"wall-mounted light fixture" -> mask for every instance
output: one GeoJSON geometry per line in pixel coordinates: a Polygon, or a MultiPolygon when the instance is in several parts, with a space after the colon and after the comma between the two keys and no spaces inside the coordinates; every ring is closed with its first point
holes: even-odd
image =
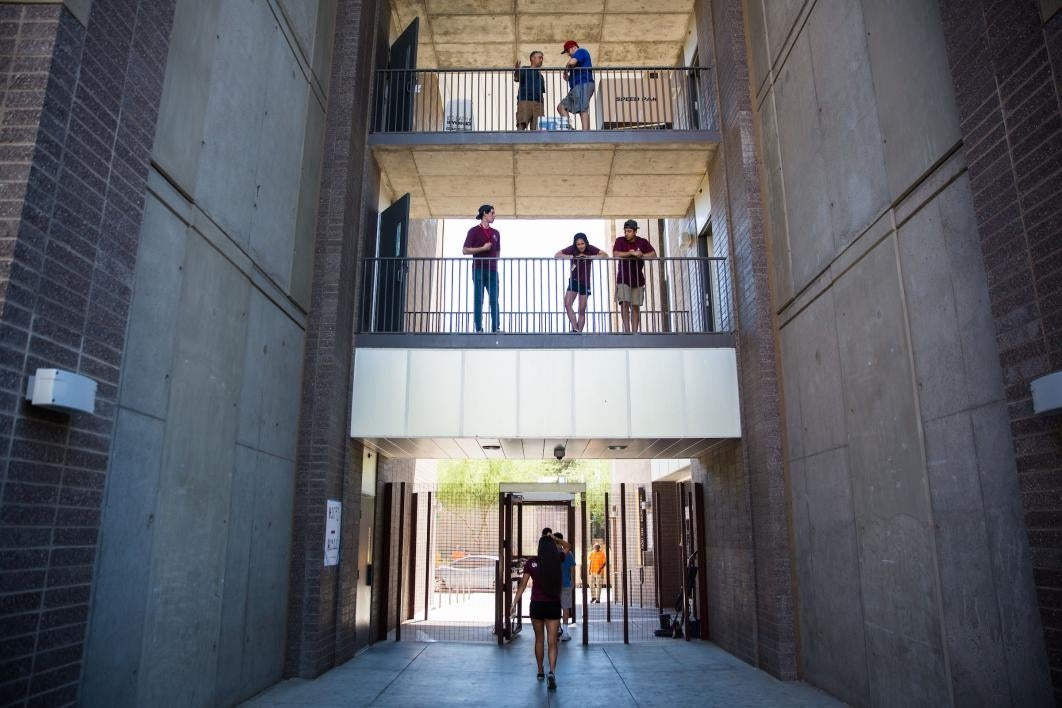
{"type": "Polygon", "coordinates": [[[97,383],[89,378],[66,370],[38,368],[35,375],[29,377],[25,399],[35,406],[68,413],[77,411],[93,414],[97,387],[97,383]]]}
{"type": "Polygon", "coordinates": [[[1034,412],[1037,415],[1048,415],[1062,413],[1062,369],[1038,378],[1032,381],[1030,386],[1032,395],[1034,412]]]}

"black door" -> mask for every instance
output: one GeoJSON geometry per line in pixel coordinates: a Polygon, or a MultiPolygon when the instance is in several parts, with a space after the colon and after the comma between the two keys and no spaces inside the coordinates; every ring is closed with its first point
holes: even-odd
{"type": "Polygon", "coordinates": [[[418,83],[416,71],[419,18],[415,18],[390,48],[387,71],[383,73],[382,85],[378,92],[384,111],[377,111],[377,129],[386,132],[409,132],[413,126],[414,105],[418,83]]]}
{"type": "Polygon", "coordinates": [[[402,332],[404,327],[404,315],[408,267],[407,260],[407,237],[410,201],[408,192],[381,213],[379,221],[378,257],[375,275],[376,286],[374,328],[374,332],[402,332]]]}

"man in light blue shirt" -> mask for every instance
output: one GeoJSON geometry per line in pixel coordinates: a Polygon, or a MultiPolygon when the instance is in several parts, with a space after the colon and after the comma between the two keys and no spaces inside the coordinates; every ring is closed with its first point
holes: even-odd
{"type": "MultiPolygon", "coordinates": [[[[572,611],[574,570],[576,563],[574,554],[569,550],[562,562],[561,569],[562,586],[561,593],[561,603],[562,613],[560,637],[561,641],[570,641],[572,637],[564,627],[572,621],[572,611]]],[[[554,538],[563,539],[563,535],[559,532],[553,534],[554,538]]]]}

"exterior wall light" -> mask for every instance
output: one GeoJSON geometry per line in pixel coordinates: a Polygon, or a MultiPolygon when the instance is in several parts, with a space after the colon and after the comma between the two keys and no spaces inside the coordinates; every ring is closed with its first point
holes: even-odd
{"type": "Polygon", "coordinates": [[[93,414],[98,383],[89,378],[66,370],[38,368],[35,375],[29,377],[25,399],[35,406],[67,413],[78,412],[93,414]]]}
{"type": "Polygon", "coordinates": [[[1031,390],[1035,415],[1048,415],[1062,413],[1062,370],[1035,379],[1031,383],[1031,390]]]}

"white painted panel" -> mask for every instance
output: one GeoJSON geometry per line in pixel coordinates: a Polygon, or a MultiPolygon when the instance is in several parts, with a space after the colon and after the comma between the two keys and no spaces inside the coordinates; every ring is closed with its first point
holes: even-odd
{"type": "Polygon", "coordinates": [[[519,435],[523,437],[554,437],[565,439],[571,436],[573,424],[573,404],[572,377],[573,358],[571,350],[523,350],[519,356],[519,435]]]}
{"type": "Polygon", "coordinates": [[[518,433],[517,424],[517,385],[518,353],[514,350],[466,350],[464,354],[464,386],[462,410],[462,437],[468,438],[477,437],[516,437],[518,433]]]}
{"type": "Polygon", "coordinates": [[[456,436],[460,434],[460,421],[462,382],[462,359],[460,350],[411,350],[410,355],[408,409],[406,425],[406,436],[414,437],[456,436]]]}
{"type": "Polygon", "coordinates": [[[683,359],[683,350],[653,350],[633,349],[628,352],[628,371],[630,391],[630,402],[631,438],[680,437],[684,435],[684,401],[685,393],[683,359]]]}
{"type": "Polygon", "coordinates": [[[626,382],[627,364],[627,352],[622,350],[575,350],[574,355],[575,367],[574,386],[574,438],[629,438],[629,394],[626,382]]]}
{"type": "Polygon", "coordinates": [[[386,437],[405,433],[405,411],[407,376],[407,352],[403,350],[387,350],[357,349],[355,355],[352,402],[351,437],[386,437]]]}
{"type": "Polygon", "coordinates": [[[684,434],[688,437],[740,437],[740,400],[738,391],[735,350],[731,349],[683,350],[684,390],[684,434]]]}

